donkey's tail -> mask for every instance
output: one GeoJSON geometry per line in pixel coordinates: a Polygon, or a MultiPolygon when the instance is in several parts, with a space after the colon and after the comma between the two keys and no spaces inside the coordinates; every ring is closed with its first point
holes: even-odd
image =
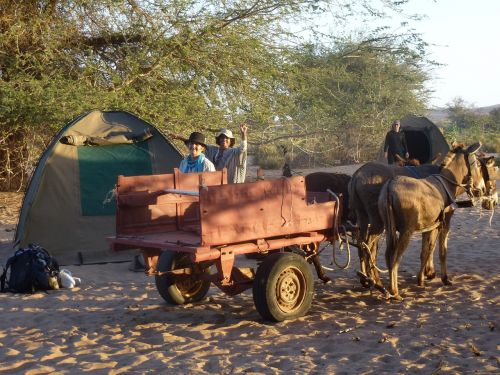
{"type": "Polygon", "coordinates": [[[397,234],[395,222],[394,215],[392,200],[392,193],[391,186],[394,179],[389,179],[383,186],[379,196],[379,200],[378,202],[379,208],[379,212],[383,220],[386,233],[386,252],[385,254],[387,267],[390,269],[392,266],[395,253],[396,246],[397,240],[397,234]]]}

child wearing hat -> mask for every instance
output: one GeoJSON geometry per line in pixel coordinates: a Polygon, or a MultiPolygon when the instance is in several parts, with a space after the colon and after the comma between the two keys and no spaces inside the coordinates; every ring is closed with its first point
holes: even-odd
{"type": "Polygon", "coordinates": [[[199,172],[211,172],[215,171],[214,164],[205,156],[204,152],[207,148],[206,144],[206,140],[205,136],[201,133],[197,132],[190,133],[189,139],[185,141],[185,143],[189,149],[189,154],[181,161],[179,169],[182,173],[199,172]]]}

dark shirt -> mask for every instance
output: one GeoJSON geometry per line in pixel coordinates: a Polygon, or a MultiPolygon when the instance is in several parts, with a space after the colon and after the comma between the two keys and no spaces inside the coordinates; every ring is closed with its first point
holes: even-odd
{"type": "Polygon", "coordinates": [[[384,152],[388,152],[388,161],[391,165],[394,161],[394,155],[397,154],[404,158],[407,151],[406,139],[405,138],[404,133],[392,130],[387,133],[385,139],[384,148],[384,152]]]}

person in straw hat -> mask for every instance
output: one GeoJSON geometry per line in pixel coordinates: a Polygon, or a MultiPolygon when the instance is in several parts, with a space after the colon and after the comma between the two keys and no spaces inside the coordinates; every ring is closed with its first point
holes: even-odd
{"type": "Polygon", "coordinates": [[[248,127],[246,123],[242,123],[240,126],[241,142],[238,147],[234,147],[235,143],[235,138],[231,130],[224,128],[217,133],[215,139],[217,145],[208,145],[205,153],[208,159],[210,159],[214,164],[217,171],[227,167],[228,183],[242,183],[245,181],[247,157],[247,137],[248,127]]]}
{"type": "Polygon", "coordinates": [[[206,142],[205,136],[201,133],[197,132],[193,132],[185,142],[185,143],[189,149],[189,154],[181,161],[179,169],[182,173],[199,172],[211,172],[215,171],[214,164],[205,156],[204,152],[207,147],[206,142]]]}

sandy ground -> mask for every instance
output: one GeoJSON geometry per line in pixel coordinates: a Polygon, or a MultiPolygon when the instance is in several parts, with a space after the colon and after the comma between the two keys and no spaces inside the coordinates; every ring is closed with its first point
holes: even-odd
{"type": "MultiPolygon", "coordinates": [[[[352,262],[348,268],[343,270],[331,265],[331,249],[327,248],[322,255],[323,264],[337,269],[328,273],[335,283],[325,285],[316,280],[314,301],[308,315],[296,320],[273,324],[263,321],[254,308],[251,291],[230,298],[214,287],[210,289],[207,299],[201,303],[174,307],[166,305],[156,291],[153,278],[129,271],[127,263],[68,267],[77,276],[83,279],[81,287],[37,293],[33,295],[0,294],[0,373],[24,373],[29,374],[90,372],[95,373],[269,373],[368,374],[393,373],[438,374],[491,374],[500,372],[500,275],[500,243],[499,218],[496,214],[489,225],[490,217],[474,209],[459,209],[453,219],[449,247],[448,270],[453,279],[453,286],[443,286],[438,278],[427,283],[425,288],[417,287],[415,278],[419,265],[419,236],[415,237],[404,256],[400,270],[400,289],[404,297],[403,302],[389,302],[381,298],[378,293],[361,288],[356,277],[357,249],[352,250],[352,262]]],[[[7,240],[13,235],[11,222],[4,216],[0,228],[0,239],[7,240]]],[[[8,208],[15,218],[16,208],[8,208]]]]}

